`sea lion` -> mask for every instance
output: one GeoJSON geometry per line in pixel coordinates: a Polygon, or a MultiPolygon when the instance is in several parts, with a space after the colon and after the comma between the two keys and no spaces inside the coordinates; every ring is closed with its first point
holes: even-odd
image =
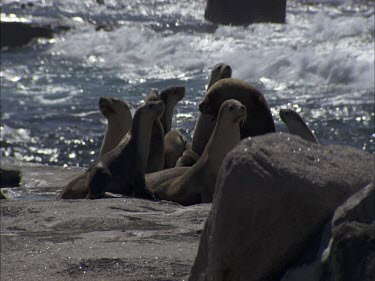
{"type": "Polygon", "coordinates": [[[172,168],[176,166],[177,161],[183,153],[186,147],[187,141],[186,137],[182,135],[183,134],[179,131],[175,130],[171,130],[166,134],[164,138],[165,148],[165,156],[164,169],[172,168]]]}
{"type": "MultiPolygon", "coordinates": [[[[207,142],[209,137],[215,126],[215,123],[212,117],[201,113],[199,113],[196,124],[194,129],[194,133],[193,138],[194,148],[198,150],[198,152],[191,148],[187,148],[183,155],[182,155],[175,165],[180,166],[190,166],[194,165],[199,158],[203,151],[204,147],[203,145],[199,145],[201,137],[205,136],[208,137],[204,139],[204,146],[207,142]],[[209,132],[208,134],[204,133],[207,131],[209,132]],[[202,147],[202,149],[199,148],[202,147]]],[[[223,63],[219,63],[212,68],[211,73],[210,79],[207,86],[207,91],[218,81],[226,78],[230,78],[232,74],[232,70],[230,66],[223,63]]]]}
{"type": "MultiPolygon", "coordinates": [[[[149,155],[148,160],[147,167],[145,172],[150,173],[162,170],[164,167],[164,157],[165,153],[164,136],[164,131],[163,126],[161,122],[161,117],[157,117],[152,126],[152,131],[150,143],[149,155]]],[[[151,90],[145,100],[146,104],[152,101],[160,101],[160,97],[158,91],[154,90],[151,90]]]]}
{"type": "Polygon", "coordinates": [[[248,83],[238,79],[230,78],[226,78],[218,81],[208,90],[203,100],[199,106],[202,118],[198,120],[194,134],[192,144],[193,151],[200,155],[203,151],[210,136],[215,123],[214,118],[218,113],[223,102],[229,99],[235,99],[241,102],[246,108],[248,113],[247,118],[243,125],[240,127],[241,139],[251,136],[261,135],[272,132],[275,132],[275,127],[272,115],[270,109],[266,100],[262,94],[248,83]]]}
{"type": "Polygon", "coordinates": [[[90,171],[89,182],[89,192],[87,197],[92,199],[101,198],[105,192],[111,192],[135,197],[152,199],[152,196],[145,187],[145,180],[144,176],[148,161],[153,122],[161,116],[164,110],[164,103],[161,101],[151,101],[137,108],[134,115],[132,124],[130,129],[126,136],[121,141],[117,147],[100,158],[98,164],[94,166],[91,170],[96,169],[96,171],[90,171]],[[91,178],[97,177],[103,185],[98,184],[91,178]],[[96,175],[98,171],[101,175],[96,175]]]}
{"type": "Polygon", "coordinates": [[[218,81],[225,78],[230,78],[232,74],[232,70],[230,66],[226,64],[222,63],[219,63],[214,66],[211,71],[211,76],[209,82],[207,86],[207,90],[214,84],[218,81]]]}
{"type": "Polygon", "coordinates": [[[283,122],[284,122],[288,129],[289,133],[300,136],[302,138],[308,141],[310,141],[318,144],[318,142],[313,132],[312,131],[299,114],[295,111],[291,109],[280,109],[279,112],[280,117],[283,122]]]}
{"type": "Polygon", "coordinates": [[[117,146],[122,138],[127,133],[130,128],[132,121],[132,116],[129,108],[126,102],[120,99],[111,97],[100,97],[98,105],[99,109],[102,114],[108,121],[106,132],[103,140],[100,152],[100,156],[108,152],[117,146]]]}
{"type": "Polygon", "coordinates": [[[130,130],[123,138],[120,142],[117,147],[102,156],[96,161],[82,174],[71,181],[59,195],[57,199],[101,198],[105,192],[110,192],[122,194],[130,196],[145,198],[153,198],[152,194],[145,188],[145,182],[144,175],[148,159],[152,125],[156,118],[160,117],[164,109],[164,105],[162,101],[154,101],[140,106],[135,112],[130,130]]]}
{"type": "Polygon", "coordinates": [[[215,127],[203,153],[197,162],[181,176],[167,181],[156,187],[150,189],[154,194],[157,199],[174,201],[183,205],[188,205],[207,202],[212,202],[217,175],[221,164],[226,154],[235,146],[240,142],[240,123],[246,119],[246,108],[238,101],[232,99],[224,102],[221,107],[215,127]]]}
{"type": "Polygon", "coordinates": [[[168,133],[171,129],[172,125],[172,118],[174,109],[176,105],[185,95],[185,87],[179,86],[172,86],[165,89],[160,92],[160,99],[164,102],[165,106],[165,110],[161,119],[161,123],[163,124],[164,131],[164,135],[168,133]]]}
{"type": "MultiPolygon", "coordinates": [[[[185,93],[185,88],[178,86],[172,86],[163,90],[160,95],[155,91],[151,92],[148,98],[154,100],[159,98],[163,101],[165,105],[165,109],[163,114],[161,118],[161,122],[163,126],[165,138],[164,136],[164,162],[160,161],[157,156],[155,163],[159,165],[164,164],[164,170],[165,169],[174,167],[178,159],[182,154],[185,148],[183,145],[186,144],[186,139],[180,132],[175,130],[171,131],[172,123],[172,118],[174,109],[177,103],[184,97],[185,93]]],[[[161,143],[152,141],[151,142],[150,154],[155,154],[154,149],[161,149],[161,143]]],[[[161,170],[163,167],[160,169],[148,169],[147,172],[150,173],[156,171],[161,170]]],[[[149,159],[150,162],[153,158],[149,159]]]]}
{"type": "Polygon", "coordinates": [[[200,156],[196,153],[190,148],[186,148],[181,156],[176,163],[175,167],[190,167],[194,165],[199,159],[200,156]]]}
{"type": "Polygon", "coordinates": [[[183,175],[186,171],[187,171],[192,167],[175,167],[173,168],[165,169],[157,172],[145,174],[145,179],[146,187],[150,190],[154,189],[167,181],[183,175]]]}

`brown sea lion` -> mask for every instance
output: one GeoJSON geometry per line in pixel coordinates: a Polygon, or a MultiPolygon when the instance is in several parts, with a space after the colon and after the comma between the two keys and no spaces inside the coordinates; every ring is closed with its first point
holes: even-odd
{"type": "Polygon", "coordinates": [[[214,66],[211,71],[211,76],[209,82],[207,86],[207,90],[214,84],[218,81],[225,78],[230,78],[232,74],[232,70],[230,66],[226,64],[222,63],[219,63],[214,66]]]}
{"type": "Polygon", "coordinates": [[[200,155],[203,151],[212,131],[214,124],[214,118],[218,113],[223,102],[229,99],[236,99],[245,105],[248,113],[247,118],[243,125],[240,127],[241,139],[251,136],[261,135],[272,132],[275,132],[275,127],[272,115],[270,109],[266,100],[262,94],[248,83],[239,79],[227,78],[218,81],[209,89],[199,107],[201,114],[205,118],[201,118],[200,123],[197,122],[197,129],[194,133],[192,145],[193,151],[200,155]]]}
{"type": "Polygon", "coordinates": [[[106,132],[102,144],[100,152],[100,156],[108,152],[117,146],[125,134],[129,131],[132,121],[132,116],[129,108],[126,102],[122,100],[117,98],[107,97],[100,97],[98,105],[101,113],[106,118],[108,122],[106,132]]]}
{"type": "Polygon", "coordinates": [[[151,190],[170,180],[183,175],[186,171],[187,171],[192,167],[175,167],[173,168],[165,169],[157,172],[145,174],[145,178],[146,186],[149,190],[151,190]]]}
{"type": "Polygon", "coordinates": [[[91,198],[101,198],[105,192],[110,192],[122,194],[130,196],[145,198],[154,198],[145,187],[145,183],[144,174],[148,160],[152,126],[153,122],[161,115],[164,109],[164,105],[162,101],[156,101],[150,102],[139,107],[135,112],[130,130],[123,138],[117,147],[102,156],[96,161],[81,175],[72,180],[59,195],[57,199],[66,199],[91,198]]]}
{"type": "MultiPolygon", "coordinates": [[[[149,155],[148,160],[147,167],[145,172],[150,173],[162,170],[164,167],[164,157],[165,153],[164,136],[164,131],[163,126],[161,122],[161,117],[158,117],[153,123],[152,127],[152,131],[150,143],[149,155]]],[[[148,96],[146,97],[145,102],[146,104],[152,101],[160,101],[160,97],[159,93],[155,90],[151,90],[148,96]]]]}
{"type": "Polygon", "coordinates": [[[178,160],[176,163],[175,167],[190,167],[192,166],[198,161],[200,156],[196,153],[190,148],[186,148],[188,149],[185,149],[182,155],[178,160]]]}
{"type": "MultiPolygon", "coordinates": [[[[182,155],[178,161],[177,160],[176,166],[191,166],[195,164],[199,157],[202,153],[204,148],[204,146],[202,150],[199,149],[203,145],[199,145],[201,141],[201,137],[207,136],[207,139],[204,139],[204,145],[207,143],[209,137],[215,126],[215,122],[212,117],[201,113],[199,113],[196,124],[194,129],[193,142],[192,147],[200,150],[197,152],[192,148],[187,148],[186,152],[182,155]],[[209,131],[208,136],[204,131],[209,131]],[[198,155],[198,157],[195,156],[198,155]]],[[[207,86],[207,91],[218,81],[226,78],[230,78],[232,74],[232,70],[230,66],[223,63],[219,63],[212,68],[211,73],[210,79],[207,86]]]]}
{"type": "Polygon", "coordinates": [[[280,109],[279,112],[280,117],[283,122],[284,122],[288,129],[289,133],[300,136],[302,138],[308,141],[315,142],[313,143],[318,143],[317,139],[312,131],[299,114],[295,111],[291,109],[280,109]]]}
{"type": "Polygon", "coordinates": [[[177,161],[183,153],[186,147],[187,141],[186,137],[182,135],[183,134],[179,131],[175,130],[171,130],[166,134],[164,138],[165,148],[165,156],[164,169],[172,168],[176,166],[177,161]]]}
{"type": "Polygon", "coordinates": [[[179,86],[171,86],[161,91],[160,95],[160,99],[164,102],[165,106],[165,110],[161,119],[161,121],[163,125],[164,130],[164,134],[166,134],[170,131],[172,126],[172,122],[173,112],[176,105],[185,95],[185,87],[179,86]]]}
{"type": "Polygon", "coordinates": [[[217,175],[221,164],[226,154],[235,146],[240,142],[240,133],[239,124],[246,119],[246,107],[237,101],[232,99],[224,102],[221,107],[214,130],[202,155],[196,163],[181,176],[167,181],[156,187],[150,189],[157,199],[174,201],[183,205],[188,205],[206,202],[212,202],[217,175]]]}
{"type": "MultiPolygon", "coordinates": [[[[165,166],[161,167],[165,169],[174,167],[178,159],[182,154],[184,150],[183,144],[186,143],[185,137],[178,131],[174,130],[171,131],[172,123],[173,112],[176,105],[185,95],[185,88],[178,86],[172,86],[163,90],[160,95],[155,91],[151,93],[148,98],[156,99],[159,98],[163,101],[165,105],[165,109],[163,114],[161,118],[161,122],[163,126],[164,132],[164,162],[160,161],[157,157],[153,157],[148,160],[156,159],[155,164],[163,165],[165,166]]],[[[155,154],[160,155],[157,153],[157,149],[161,150],[160,142],[155,142],[151,142],[150,154],[155,154]]],[[[147,171],[148,173],[156,171],[161,170],[160,168],[156,169],[148,169],[147,171]]]]}

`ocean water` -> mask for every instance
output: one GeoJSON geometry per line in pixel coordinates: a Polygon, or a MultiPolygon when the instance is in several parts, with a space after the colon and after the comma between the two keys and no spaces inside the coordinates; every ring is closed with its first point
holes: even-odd
{"type": "Polygon", "coordinates": [[[191,139],[198,112],[197,106],[202,98],[212,66],[221,62],[229,64],[233,70],[233,77],[244,79],[259,89],[265,96],[272,110],[278,131],[287,131],[278,115],[279,108],[295,108],[314,130],[321,144],[340,144],[353,146],[374,153],[374,1],[307,1],[287,0],[287,24],[255,24],[244,27],[218,26],[205,21],[203,17],[205,4],[204,0],[139,0],[133,1],[105,0],[106,5],[99,5],[93,0],[66,0],[62,1],[30,0],[31,5],[21,8],[22,1],[3,0],[1,4],[2,18],[11,17],[19,20],[52,18],[73,27],[70,31],[58,34],[52,40],[40,39],[21,49],[1,51],[1,155],[44,164],[86,167],[97,158],[105,129],[105,119],[100,115],[97,104],[100,96],[115,96],[126,100],[133,110],[141,103],[150,89],[162,89],[172,85],[182,85],[186,87],[186,96],[177,106],[173,125],[191,139]],[[106,28],[97,30],[99,25],[106,28]]]}

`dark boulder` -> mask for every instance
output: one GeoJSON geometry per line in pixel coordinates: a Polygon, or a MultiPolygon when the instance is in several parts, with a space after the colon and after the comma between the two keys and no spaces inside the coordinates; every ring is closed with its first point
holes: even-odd
{"type": "Polygon", "coordinates": [[[208,280],[279,280],[294,261],[300,257],[328,220],[332,216],[335,209],[354,193],[373,180],[373,156],[361,150],[350,147],[317,145],[292,135],[280,133],[275,133],[244,140],[227,155],[221,167],[217,182],[213,204],[202,235],[196,259],[189,280],[199,281],[208,280]]]}
{"type": "Polygon", "coordinates": [[[54,21],[48,22],[49,21],[33,22],[27,22],[5,21],[0,21],[1,31],[1,48],[10,48],[21,47],[29,43],[32,39],[37,38],[52,38],[55,33],[69,29],[69,26],[60,25],[54,21]]]}
{"type": "Polygon", "coordinates": [[[247,25],[253,23],[265,22],[276,23],[285,23],[286,13],[286,0],[230,0],[232,1],[224,0],[208,0],[207,3],[204,16],[206,20],[210,21],[217,24],[232,25],[247,25]]]}

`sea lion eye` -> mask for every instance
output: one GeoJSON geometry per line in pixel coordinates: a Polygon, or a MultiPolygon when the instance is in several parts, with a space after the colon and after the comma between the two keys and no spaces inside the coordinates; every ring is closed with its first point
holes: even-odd
{"type": "Polygon", "coordinates": [[[155,104],[149,104],[148,107],[150,109],[152,109],[154,105],[155,104]]]}
{"type": "Polygon", "coordinates": [[[232,111],[234,107],[235,106],[231,105],[228,107],[230,112],[231,111],[232,111]]]}

